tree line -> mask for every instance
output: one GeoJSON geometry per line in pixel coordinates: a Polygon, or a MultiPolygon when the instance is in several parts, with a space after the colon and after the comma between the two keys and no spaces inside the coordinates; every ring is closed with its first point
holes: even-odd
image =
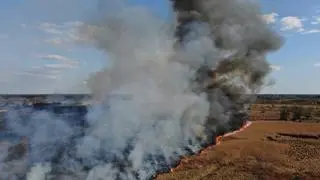
{"type": "Polygon", "coordinates": [[[313,116],[312,117],[312,113],[314,109],[309,107],[307,108],[295,106],[291,107],[287,107],[283,106],[280,111],[280,120],[289,121],[299,121],[308,120],[312,120],[313,116]]]}

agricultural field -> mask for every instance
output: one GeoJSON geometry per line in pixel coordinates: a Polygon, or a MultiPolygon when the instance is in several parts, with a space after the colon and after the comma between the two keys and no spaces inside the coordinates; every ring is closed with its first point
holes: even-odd
{"type": "Polygon", "coordinates": [[[233,135],[223,138],[221,144],[216,146],[211,146],[203,150],[200,154],[188,157],[182,158],[179,165],[169,173],[158,175],[157,180],[178,180],[182,179],[186,180],[190,179],[214,180],[224,179],[233,180],[254,180],[303,179],[309,180],[320,179],[320,124],[315,123],[274,121],[254,121],[251,125],[243,131],[233,135]]]}

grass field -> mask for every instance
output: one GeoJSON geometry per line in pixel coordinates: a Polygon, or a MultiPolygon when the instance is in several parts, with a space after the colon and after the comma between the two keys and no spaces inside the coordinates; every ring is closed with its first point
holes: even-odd
{"type": "Polygon", "coordinates": [[[173,169],[173,172],[159,175],[157,180],[214,180],[224,179],[233,180],[255,180],[302,179],[311,180],[320,179],[320,124],[312,123],[306,123],[275,121],[256,121],[242,132],[236,134],[222,139],[221,145],[215,146],[211,146],[201,152],[200,154],[183,158],[177,168],[173,169]],[[302,137],[290,137],[296,135],[302,137]]]}
{"type": "Polygon", "coordinates": [[[251,105],[250,110],[250,120],[254,121],[257,120],[273,120],[302,121],[306,122],[307,121],[320,122],[320,105],[314,105],[310,103],[301,105],[302,104],[256,104],[258,103],[251,105]]]}

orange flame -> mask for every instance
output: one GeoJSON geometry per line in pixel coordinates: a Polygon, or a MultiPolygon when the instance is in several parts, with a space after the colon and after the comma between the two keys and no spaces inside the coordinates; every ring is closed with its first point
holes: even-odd
{"type": "Polygon", "coordinates": [[[237,134],[238,133],[243,131],[253,123],[249,121],[245,121],[247,122],[239,129],[235,131],[228,133],[225,134],[221,136],[217,136],[216,139],[216,145],[220,145],[221,143],[222,138],[225,137],[226,137],[237,134]]]}
{"type": "MultiPolygon", "coordinates": [[[[225,134],[221,136],[217,136],[216,139],[216,144],[214,145],[220,145],[221,143],[222,138],[237,134],[238,133],[243,131],[253,123],[249,121],[245,121],[247,122],[239,129],[235,131],[228,133],[225,134]]],[[[175,168],[171,168],[170,171],[172,174],[175,170],[175,168]]],[[[213,145],[214,146],[209,146],[208,148],[215,146],[213,145]]],[[[200,153],[201,155],[201,152],[204,150],[201,150],[200,153]]]]}

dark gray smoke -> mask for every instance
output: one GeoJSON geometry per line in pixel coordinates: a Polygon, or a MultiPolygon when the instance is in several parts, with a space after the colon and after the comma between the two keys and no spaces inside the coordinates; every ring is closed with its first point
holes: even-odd
{"type": "MultiPolygon", "coordinates": [[[[226,51],[230,53],[228,57],[217,59],[204,53],[205,62],[199,69],[199,74],[203,77],[197,79],[198,83],[205,87],[201,90],[207,92],[211,103],[210,114],[207,124],[216,124],[223,119],[227,119],[229,125],[241,124],[238,115],[245,111],[246,105],[253,100],[243,94],[257,94],[264,83],[266,75],[270,72],[270,66],[265,58],[267,53],[273,51],[278,50],[282,44],[282,39],[275,33],[262,21],[259,6],[255,1],[241,0],[172,0],[174,9],[177,13],[177,17],[179,24],[177,28],[176,35],[178,38],[177,49],[184,49],[194,42],[198,42],[199,30],[199,23],[207,28],[207,34],[199,34],[211,40],[212,46],[220,52],[226,51]],[[208,77],[203,74],[210,74],[208,77]],[[216,63],[213,66],[212,62],[216,63]]],[[[208,125],[209,131],[212,131],[212,126],[208,125]]]]}
{"type": "Polygon", "coordinates": [[[33,117],[26,127],[21,127],[22,121],[12,121],[11,126],[18,132],[22,132],[29,137],[32,144],[32,169],[28,177],[43,178],[45,174],[50,174],[58,179],[63,179],[62,172],[72,174],[79,179],[95,180],[102,179],[148,179],[157,172],[173,166],[180,156],[191,152],[195,153],[205,144],[214,139],[213,135],[241,126],[244,121],[246,107],[251,100],[246,94],[254,94],[258,91],[270,69],[265,57],[268,52],[276,50],[281,46],[281,40],[261,19],[258,6],[248,0],[197,0],[173,1],[173,6],[176,12],[174,21],[166,21],[156,16],[144,7],[130,5],[124,1],[110,0],[100,6],[101,13],[82,27],[80,31],[82,38],[107,54],[112,64],[89,78],[88,83],[97,102],[88,110],[87,127],[81,136],[75,129],[61,121],[50,122],[40,121],[44,117],[54,120],[54,118],[43,113],[33,117]],[[50,148],[57,151],[51,154],[50,148]],[[52,160],[59,156],[58,160],[52,160]]]}

